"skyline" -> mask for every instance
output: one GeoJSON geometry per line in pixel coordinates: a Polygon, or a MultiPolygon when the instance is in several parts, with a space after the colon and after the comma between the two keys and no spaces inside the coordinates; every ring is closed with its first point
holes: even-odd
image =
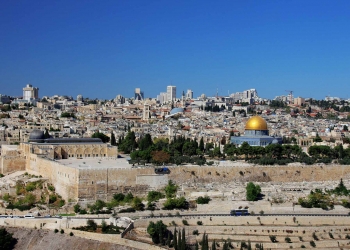
{"type": "Polygon", "coordinates": [[[37,1],[33,4],[29,2],[0,2],[0,29],[4,39],[0,40],[0,94],[7,94],[13,96],[21,96],[23,87],[29,83],[40,89],[40,96],[57,94],[74,96],[81,94],[85,97],[105,99],[112,99],[118,94],[131,98],[135,88],[141,88],[146,97],[154,97],[161,92],[165,92],[168,85],[177,86],[177,98],[183,90],[192,89],[196,98],[203,93],[209,96],[214,96],[218,88],[219,95],[225,95],[253,88],[257,89],[260,97],[273,99],[276,95],[287,95],[286,90],[294,90],[294,96],[310,97],[321,99],[328,95],[349,99],[350,53],[347,49],[350,41],[350,36],[346,29],[350,26],[348,14],[350,3],[346,1],[297,1],[289,2],[277,1],[261,2],[251,1],[239,2],[223,1],[216,3],[209,1],[181,1],[173,2],[151,1],[130,1],[126,2],[106,1],[101,2],[91,1],[67,1],[53,2],[37,1]]]}

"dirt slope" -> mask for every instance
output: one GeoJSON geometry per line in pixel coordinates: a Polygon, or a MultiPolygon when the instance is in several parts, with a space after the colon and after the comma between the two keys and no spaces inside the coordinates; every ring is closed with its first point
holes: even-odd
{"type": "MultiPolygon", "coordinates": [[[[72,250],[125,250],[137,250],[134,248],[128,247],[114,244],[85,239],[74,236],[70,236],[66,234],[55,233],[52,231],[46,230],[19,228],[6,228],[7,231],[13,234],[13,237],[19,240],[15,247],[15,250],[48,250],[46,249],[55,250],[67,249],[72,250]]],[[[116,237],[120,237],[120,235],[116,235],[116,237]]]]}

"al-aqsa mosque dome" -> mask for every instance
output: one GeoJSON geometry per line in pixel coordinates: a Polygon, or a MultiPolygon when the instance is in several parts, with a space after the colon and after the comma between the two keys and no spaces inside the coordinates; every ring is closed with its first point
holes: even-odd
{"type": "Polygon", "coordinates": [[[243,142],[247,142],[250,146],[264,146],[264,147],[270,144],[275,144],[277,143],[282,144],[282,138],[280,137],[275,137],[269,136],[269,132],[266,120],[259,116],[252,116],[247,122],[245,126],[245,132],[243,136],[232,136],[231,139],[231,143],[237,145],[235,146],[240,146],[243,142]]]}

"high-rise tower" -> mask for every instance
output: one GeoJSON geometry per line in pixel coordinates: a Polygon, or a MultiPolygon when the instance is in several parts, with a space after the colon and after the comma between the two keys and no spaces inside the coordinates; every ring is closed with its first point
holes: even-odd
{"type": "Polygon", "coordinates": [[[33,88],[31,84],[27,84],[26,87],[23,88],[23,99],[29,101],[33,100],[34,99],[38,99],[38,94],[39,88],[34,87],[33,88]]]}
{"type": "Polygon", "coordinates": [[[176,86],[167,86],[167,101],[171,101],[170,102],[176,99],[176,86]]]}

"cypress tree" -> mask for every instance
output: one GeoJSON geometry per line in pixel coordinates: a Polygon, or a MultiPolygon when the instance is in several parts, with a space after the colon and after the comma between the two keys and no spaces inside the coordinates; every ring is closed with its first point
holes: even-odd
{"type": "Polygon", "coordinates": [[[215,239],[212,243],[211,250],[216,250],[216,244],[215,239]]]}
{"type": "Polygon", "coordinates": [[[178,250],[177,245],[177,231],[175,227],[173,237],[173,246],[175,250],[178,250]]]}
{"type": "Polygon", "coordinates": [[[204,149],[204,140],[202,136],[199,144],[199,148],[203,153],[204,149]]]}
{"type": "Polygon", "coordinates": [[[178,235],[177,248],[177,250],[181,250],[182,241],[181,237],[181,233],[179,231],[178,235]]]}
{"type": "MultiPolygon", "coordinates": [[[[225,240],[223,247],[223,250],[229,250],[228,244],[225,240]]],[[[242,249],[242,246],[241,247],[242,249]]]]}
{"type": "Polygon", "coordinates": [[[171,234],[169,230],[167,233],[167,239],[166,243],[169,248],[171,247],[171,234]]]}
{"type": "Polygon", "coordinates": [[[205,231],[202,237],[201,246],[202,246],[202,250],[205,250],[205,236],[206,238],[205,234],[206,236],[205,231]]]}
{"type": "Polygon", "coordinates": [[[249,239],[248,242],[248,250],[252,250],[251,243],[249,239]]]}
{"type": "Polygon", "coordinates": [[[199,250],[199,245],[197,241],[195,245],[195,250],[199,250]]]}
{"type": "Polygon", "coordinates": [[[185,232],[185,228],[183,228],[182,231],[182,239],[181,246],[181,250],[186,250],[186,241],[185,232]]]}
{"type": "Polygon", "coordinates": [[[112,146],[116,146],[117,145],[115,136],[112,130],[111,135],[111,144],[112,146]]]}

